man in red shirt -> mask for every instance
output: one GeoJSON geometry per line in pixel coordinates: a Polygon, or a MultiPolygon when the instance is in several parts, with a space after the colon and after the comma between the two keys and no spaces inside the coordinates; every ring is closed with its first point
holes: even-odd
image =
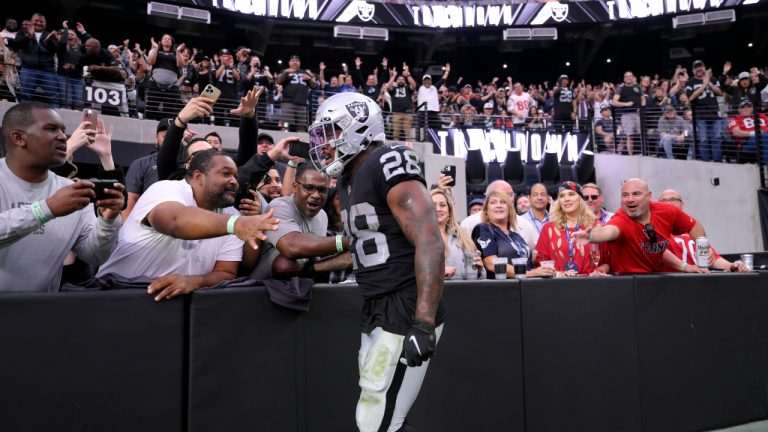
{"type": "MultiPolygon", "coordinates": [[[[689,234],[673,235],[668,248],[669,253],[675,256],[674,260],[665,257],[665,266],[664,271],[671,272],[682,271],[691,273],[690,269],[697,266],[695,258],[695,242],[689,234]]],[[[715,259],[709,268],[721,270],[728,272],[748,272],[747,267],[739,261],[732,263],[719,255],[710,243],[711,254],[715,259]]],[[[669,189],[662,192],[659,197],[659,202],[671,204],[681,210],[684,210],[684,202],[681,195],[677,190],[669,189]]]]}
{"type": "MultiPolygon", "coordinates": [[[[750,101],[746,100],[739,103],[738,115],[730,118],[727,129],[736,142],[741,152],[753,152],[756,150],[755,123],[753,106],[750,101]]],[[[760,130],[762,135],[761,142],[761,154],[763,164],[768,164],[768,118],[765,114],[759,113],[760,130]]]]}
{"type": "Polygon", "coordinates": [[[621,189],[621,209],[604,226],[590,227],[573,234],[574,241],[595,243],[610,242],[606,261],[610,262],[612,271],[622,273],[663,272],[663,255],[670,243],[670,236],[688,233],[694,238],[705,236],[705,232],[700,223],[674,206],[665,203],[651,202],[652,193],[644,180],[637,178],[626,180],[621,189]]]}

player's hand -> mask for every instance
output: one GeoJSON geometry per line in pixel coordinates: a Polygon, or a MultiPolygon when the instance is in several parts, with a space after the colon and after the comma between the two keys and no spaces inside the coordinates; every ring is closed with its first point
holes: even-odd
{"type": "Polygon", "coordinates": [[[153,294],[158,293],[154,298],[155,301],[159,301],[165,298],[170,299],[179,295],[190,293],[199,288],[195,277],[178,275],[167,275],[155,279],[148,287],[148,294],[153,294]]]}
{"type": "Polygon", "coordinates": [[[421,320],[416,320],[412,328],[404,337],[403,356],[400,361],[410,367],[414,367],[421,366],[423,362],[434,356],[436,341],[435,327],[421,320]]]}
{"type": "Polygon", "coordinates": [[[237,219],[234,226],[234,232],[236,236],[251,246],[254,250],[258,249],[258,244],[257,240],[266,240],[267,236],[263,233],[266,231],[276,231],[279,223],[279,219],[273,217],[274,210],[270,209],[268,212],[262,215],[247,216],[243,216],[237,219]]]}
{"type": "Polygon", "coordinates": [[[111,220],[115,219],[119,215],[123,208],[125,203],[125,199],[123,193],[125,186],[120,183],[114,183],[112,188],[106,188],[105,190],[109,198],[97,201],[95,204],[101,215],[104,219],[111,220]]]}
{"type": "Polygon", "coordinates": [[[80,180],[72,184],[59,189],[53,195],[46,199],[47,205],[55,217],[59,217],[67,215],[80,210],[87,206],[96,195],[93,189],[94,184],[87,181],[80,180]]]}

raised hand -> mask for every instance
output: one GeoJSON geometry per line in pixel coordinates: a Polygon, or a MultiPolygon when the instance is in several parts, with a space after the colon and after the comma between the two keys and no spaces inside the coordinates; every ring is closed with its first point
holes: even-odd
{"type": "Polygon", "coordinates": [[[325,70],[326,68],[326,67],[325,63],[321,61],[319,64],[319,69],[321,70],[325,70]]]}
{"type": "Polygon", "coordinates": [[[274,209],[270,209],[268,212],[262,215],[244,216],[239,217],[235,222],[234,228],[234,232],[236,236],[251,246],[254,250],[258,249],[258,244],[257,240],[266,240],[267,236],[263,233],[266,231],[276,231],[279,223],[279,219],[273,217],[274,209]]]}
{"type": "Polygon", "coordinates": [[[362,61],[360,57],[356,57],[354,60],[355,65],[357,69],[361,69],[360,68],[363,62],[362,61]]]}
{"type": "Polygon", "coordinates": [[[76,24],[76,29],[79,34],[83,34],[87,32],[86,31],[82,23],[78,22],[76,24]]]}
{"type": "Polygon", "coordinates": [[[73,132],[69,139],[67,141],[67,153],[70,155],[75,153],[80,148],[87,145],[95,139],[96,131],[90,126],[92,125],[90,121],[83,121],[73,132]]]}
{"type": "Polygon", "coordinates": [[[253,88],[247,92],[245,96],[240,99],[240,103],[238,107],[234,109],[230,110],[230,114],[242,117],[244,116],[248,116],[254,113],[260,97],[264,90],[264,87],[260,86],[253,88]]]}
{"type": "Polygon", "coordinates": [[[155,41],[154,37],[152,37],[150,43],[151,41],[151,48],[153,49],[157,49],[159,48],[159,44],[155,41]]]}
{"type": "Polygon", "coordinates": [[[186,124],[199,117],[210,116],[212,112],[213,100],[206,97],[200,96],[191,99],[179,113],[177,117],[182,122],[186,124]]]}

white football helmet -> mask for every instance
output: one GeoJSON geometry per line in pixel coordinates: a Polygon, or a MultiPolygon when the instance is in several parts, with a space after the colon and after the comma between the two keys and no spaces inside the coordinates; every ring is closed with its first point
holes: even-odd
{"type": "Polygon", "coordinates": [[[316,168],[332,177],[336,177],[341,174],[345,166],[374,141],[383,141],[386,137],[381,109],[375,101],[362,94],[346,92],[334,95],[330,97],[318,108],[315,120],[309,129],[311,159],[316,168]]]}

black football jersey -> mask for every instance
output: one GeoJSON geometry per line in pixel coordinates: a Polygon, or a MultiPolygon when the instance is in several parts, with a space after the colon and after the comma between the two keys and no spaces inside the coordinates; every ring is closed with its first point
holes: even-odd
{"type": "Polygon", "coordinates": [[[392,187],[403,181],[416,180],[426,185],[419,164],[418,157],[414,151],[402,145],[393,146],[383,145],[373,151],[357,169],[354,175],[346,174],[339,181],[339,191],[345,234],[352,239],[351,252],[357,282],[362,291],[363,298],[371,298],[406,288],[416,286],[414,256],[415,248],[405,236],[387,203],[387,194],[392,187]]]}
{"type": "Polygon", "coordinates": [[[553,94],[554,100],[554,116],[569,116],[573,111],[573,107],[572,102],[574,98],[574,93],[571,89],[567,88],[560,88],[555,90],[553,94]]]}

